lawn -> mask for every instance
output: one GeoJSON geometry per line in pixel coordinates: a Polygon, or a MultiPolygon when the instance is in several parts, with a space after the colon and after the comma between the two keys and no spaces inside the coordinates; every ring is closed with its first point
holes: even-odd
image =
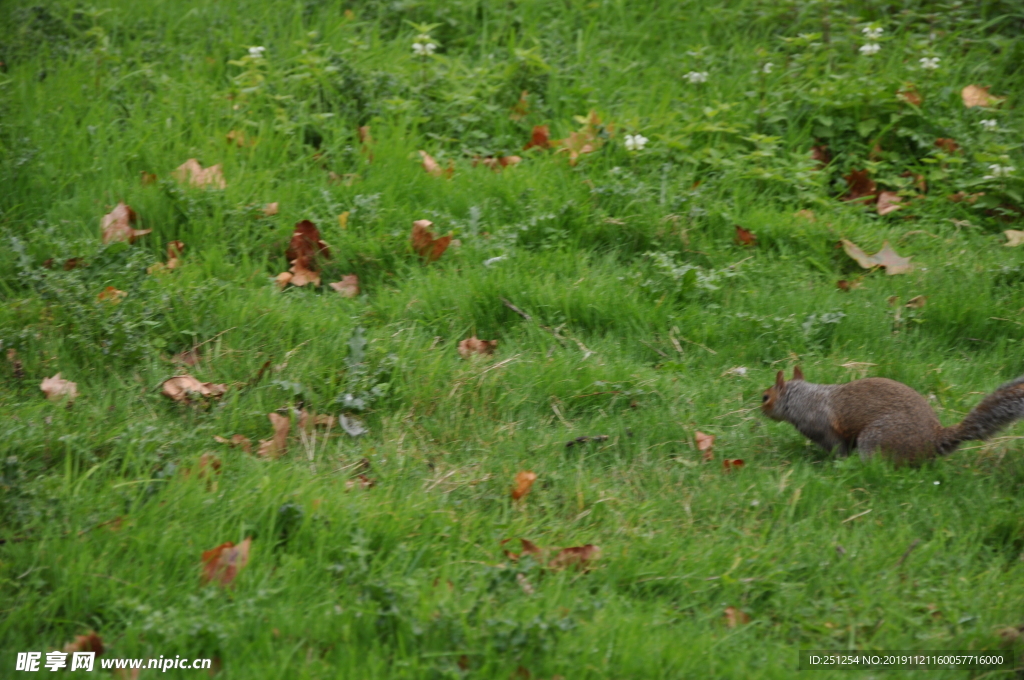
{"type": "MultiPolygon", "coordinates": [[[[209,658],[216,678],[598,679],[791,678],[802,650],[995,650],[1016,660],[1006,670],[885,671],[885,677],[1018,677],[1024,637],[1024,424],[917,468],[831,456],[759,413],[762,391],[798,364],[812,382],[837,383],[873,375],[902,381],[928,397],[944,425],[954,424],[1000,383],[1024,374],[1024,115],[1024,17],[1017,2],[766,0],[691,2],[425,0],[421,2],[10,0],[0,7],[0,678],[15,677],[17,652],[97,649],[109,658],[209,658]],[[904,260],[863,267],[849,253],[875,254],[887,244],[904,260]]],[[[114,678],[207,677],[202,669],[114,674],[114,678]]]]}

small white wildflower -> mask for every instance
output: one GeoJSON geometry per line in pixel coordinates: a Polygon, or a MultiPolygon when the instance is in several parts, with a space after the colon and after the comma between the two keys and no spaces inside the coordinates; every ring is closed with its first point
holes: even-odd
{"type": "Polygon", "coordinates": [[[934,481],[933,484],[936,485],[940,485],[940,481],[934,481]]]}
{"type": "Polygon", "coordinates": [[[859,50],[862,54],[866,56],[870,56],[875,54],[879,52],[881,48],[878,43],[868,43],[861,46],[859,50]]]}
{"type": "Polygon", "coordinates": [[[868,40],[876,41],[880,39],[884,31],[884,29],[880,27],[865,27],[862,32],[868,40]]]}
{"type": "Polygon", "coordinates": [[[726,371],[727,374],[739,376],[746,376],[748,369],[744,366],[739,366],[730,369],[726,371]]]}
{"type": "Polygon", "coordinates": [[[704,71],[700,72],[692,71],[684,75],[684,78],[691,84],[698,84],[705,83],[708,78],[708,72],[704,71]]]}
{"type": "Polygon", "coordinates": [[[420,56],[428,56],[433,54],[437,46],[431,42],[416,42],[412,44],[412,49],[415,55],[420,56]]]}
{"type": "Polygon", "coordinates": [[[507,256],[501,255],[503,256],[498,256],[487,259],[483,262],[484,266],[488,268],[501,261],[507,259],[507,256]]]}
{"type": "Polygon", "coordinates": [[[985,119],[980,121],[980,125],[987,131],[995,131],[998,127],[998,123],[996,119],[985,119]]]}
{"type": "Polygon", "coordinates": [[[632,151],[638,151],[643,149],[649,140],[640,134],[632,135],[625,135],[624,143],[627,150],[632,151]]]}
{"type": "Polygon", "coordinates": [[[1008,177],[1015,171],[1015,167],[1007,165],[1005,166],[998,164],[993,164],[989,165],[990,174],[984,176],[984,179],[994,179],[1002,177],[1008,177]]]}
{"type": "Polygon", "coordinates": [[[924,57],[919,60],[922,69],[929,70],[935,70],[939,68],[939,63],[940,59],[937,57],[924,57]]]}
{"type": "Polygon", "coordinates": [[[750,506],[753,507],[757,507],[760,505],[760,501],[756,499],[755,499],[750,502],[750,506]]]}
{"type": "Polygon", "coordinates": [[[771,73],[774,67],[774,63],[768,62],[763,65],[762,70],[763,73],[767,74],[771,73]]]}
{"type": "Polygon", "coordinates": [[[266,48],[262,46],[252,46],[248,48],[248,52],[250,57],[255,59],[262,58],[264,54],[266,48]]]}

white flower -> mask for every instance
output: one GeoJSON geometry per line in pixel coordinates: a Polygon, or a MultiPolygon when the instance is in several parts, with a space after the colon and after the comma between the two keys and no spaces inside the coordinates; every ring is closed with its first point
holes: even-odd
{"type": "Polygon", "coordinates": [[[484,266],[489,268],[495,264],[508,258],[506,256],[502,255],[487,259],[483,262],[484,266]]]}
{"type": "Polygon", "coordinates": [[[861,46],[859,50],[862,54],[866,56],[870,56],[875,54],[879,52],[881,48],[878,43],[868,43],[861,46]]]}
{"type": "Polygon", "coordinates": [[[770,62],[768,62],[764,64],[762,68],[762,72],[766,74],[771,73],[773,68],[774,68],[774,64],[770,62]]]}
{"type": "Polygon", "coordinates": [[[1005,166],[997,164],[991,164],[989,167],[990,175],[985,175],[983,179],[994,179],[1002,177],[1008,177],[1015,171],[1015,167],[1007,165],[1005,166]]]}
{"type": "Polygon", "coordinates": [[[432,55],[436,49],[437,45],[431,42],[416,42],[412,44],[412,49],[415,55],[420,56],[425,56],[432,55]]]}
{"type": "Polygon", "coordinates": [[[980,120],[980,124],[985,130],[990,131],[996,130],[998,128],[998,124],[997,120],[993,119],[980,120]]]}
{"type": "Polygon", "coordinates": [[[684,78],[691,84],[698,84],[705,83],[708,78],[708,72],[704,71],[702,72],[692,71],[684,75],[684,78]]]}
{"type": "Polygon", "coordinates": [[[250,57],[255,59],[262,58],[266,48],[262,46],[252,46],[248,48],[248,52],[250,57]]]}
{"type": "Polygon", "coordinates": [[[862,32],[868,40],[876,40],[880,39],[885,29],[878,27],[865,27],[862,32]]]}
{"type": "Polygon", "coordinates": [[[924,57],[919,60],[922,69],[929,70],[935,70],[939,68],[939,63],[940,59],[937,57],[927,58],[929,57],[924,57]]]}
{"type": "Polygon", "coordinates": [[[643,149],[649,140],[640,134],[632,135],[627,134],[625,137],[624,143],[627,150],[632,151],[638,151],[643,149]]]}
{"type": "Polygon", "coordinates": [[[940,485],[941,482],[939,481],[934,481],[933,484],[936,485],[940,485]]]}

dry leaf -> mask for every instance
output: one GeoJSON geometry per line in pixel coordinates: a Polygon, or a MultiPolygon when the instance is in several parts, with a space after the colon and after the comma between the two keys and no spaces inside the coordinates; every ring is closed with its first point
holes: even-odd
{"type": "Polygon", "coordinates": [[[924,307],[927,300],[927,296],[919,295],[909,300],[905,305],[905,307],[915,309],[919,309],[924,307]]]}
{"type": "Polygon", "coordinates": [[[811,158],[819,164],[815,169],[818,170],[822,169],[828,165],[832,159],[827,145],[817,145],[811,147],[811,158]]]}
{"type": "Polygon", "coordinates": [[[410,239],[414,251],[428,262],[437,261],[451,243],[452,238],[450,234],[437,239],[433,232],[428,228],[434,225],[430,220],[418,220],[413,222],[410,239]]]}
{"type": "Polygon", "coordinates": [[[723,472],[730,472],[742,468],[745,464],[742,459],[723,459],[723,472]]]}
{"type": "Polygon", "coordinates": [[[924,100],[914,84],[910,83],[905,83],[903,87],[897,92],[897,98],[916,107],[920,107],[924,100]]]}
{"type": "Polygon", "coordinates": [[[549,126],[545,125],[535,125],[532,130],[530,141],[523,147],[525,151],[534,148],[547,149],[551,147],[549,126]]]}
{"type": "Polygon", "coordinates": [[[148,185],[156,183],[158,181],[158,177],[156,174],[145,171],[141,171],[141,181],[143,185],[148,185]]]}
{"type": "Polygon", "coordinates": [[[873,255],[869,256],[855,244],[843,238],[841,242],[845,253],[856,261],[862,268],[869,269],[878,266],[884,267],[888,275],[904,274],[912,270],[913,266],[909,257],[905,258],[900,256],[889,246],[888,241],[884,241],[882,249],[873,255]]]}
{"type": "Polygon", "coordinates": [[[99,293],[97,297],[97,301],[102,302],[108,302],[112,304],[118,304],[123,298],[127,296],[127,292],[119,290],[112,286],[107,286],[104,290],[99,293]]]}
{"type": "Polygon", "coordinates": [[[63,647],[63,651],[67,653],[84,652],[94,652],[98,657],[104,653],[104,646],[101,636],[94,631],[90,631],[85,635],[76,635],[74,640],[68,643],[63,647]]]}
{"type": "MultiPolygon", "coordinates": [[[[510,559],[517,561],[522,555],[532,555],[537,561],[542,562],[543,560],[544,551],[529,540],[521,538],[522,553],[514,553],[505,549],[504,554],[510,559]]],[[[512,539],[505,539],[500,542],[503,545],[512,539]]]]}
{"type": "Polygon", "coordinates": [[[564,548],[559,551],[553,559],[549,562],[548,566],[553,569],[561,569],[570,566],[576,566],[585,569],[600,557],[601,552],[599,547],[591,544],[587,544],[582,546],[564,548]]]}
{"type": "Polygon", "coordinates": [[[338,215],[338,220],[340,230],[346,230],[347,228],[350,211],[346,211],[338,215]]]}
{"type": "Polygon", "coordinates": [[[251,140],[247,140],[246,136],[243,131],[230,130],[225,137],[228,144],[234,143],[236,146],[241,148],[247,144],[252,144],[251,140]]]}
{"type": "Polygon", "coordinates": [[[708,435],[700,431],[695,431],[695,438],[698,450],[703,454],[703,461],[707,462],[713,459],[713,447],[716,436],[712,435],[708,435]]]}
{"type": "Polygon", "coordinates": [[[1002,102],[1004,98],[993,96],[988,91],[989,87],[983,87],[971,84],[962,89],[961,94],[964,106],[968,108],[979,107],[987,107],[994,106],[1002,102]]]}
{"type": "Polygon", "coordinates": [[[57,401],[66,398],[69,402],[74,400],[77,396],[77,384],[61,378],[61,374],[59,373],[49,378],[44,378],[39,387],[50,401],[57,401]]]}
{"type": "Polygon", "coordinates": [[[315,270],[318,258],[330,259],[330,253],[328,245],[322,238],[315,224],[309,220],[303,220],[297,223],[285,254],[287,260],[294,263],[295,260],[305,258],[303,265],[308,268],[315,270]]]}
{"type": "Polygon", "coordinates": [[[735,242],[739,245],[748,246],[752,246],[756,245],[756,237],[754,233],[738,225],[735,225],[735,242]]]}
{"type": "Polygon", "coordinates": [[[431,155],[421,149],[419,152],[422,159],[422,165],[425,171],[432,176],[437,177],[443,177],[451,178],[455,169],[450,163],[447,169],[441,167],[431,155]]]}
{"type": "MultiPolygon", "coordinates": [[[[70,258],[64,262],[63,269],[67,271],[73,270],[79,267],[84,267],[85,265],[83,259],[78,257],[70,258]]],[[[143,230],[147,232],[151,230],[149,230],[143,230]]]]}
{"type": "Polygon", "coordinates": [[[523,120],[529,113],[528,90],[523,90],[516,104],[511,108],[510,119],[516,122],[523,120]]]}
{"type": "Polygon", "coordinates": [[[355,478],[347,480],[345,484],[346,491],[357,487],[364,490],[372,488],[376,485],[376,481],[364,474],[358,474],[355,478]]]}
{"type": "Polygon", "coordinates": [[[204,551],[202,555],[203,571],[203,583],[215,582],[222,586],[230,585],[234,580],[241,569],[245,567],[249,559],[249,554],[252,538],[247,538],[237,545],[231,542],[226,542],[210,550],[204,551]]]}
{"type": "Polygon", "coordinates": [[[149,233],[151,229],[141,230],[134,229],[131,225],[137,221],[137,214],[122,201],[109,213],[104,216],[101,221],[102,239],[103,244],[124,241],[132,244],[137,238],[149,233]]]}
{"type": "Polygon", "coordinates": [[[311,413],[303,408],[300,413],[298,425],[300,429],[307,431],[312,430],[315,426],[330,427],[333,423],[334,417],[328,414],[319,414],[311,413]]]}
{"type": "Polygon", "coordinates": [[[175,270],[180,264],[179,259],[185,248],[185,244],[179,240],[169,241],[166,248],[166,252],[168,260],[165,267],[169,270],[175,270]]]}
{"type": "Polygon", "coordinates": [[[458,346],[458,353],[465,359],[481,355],[487,356],[493,354],[498,344],[498,340],[480,340],[474,336],[460,342],[458,346]]]}
{"type": "Polygon", "coordinates": [[[903,198],[893,191],[883,191],[879,193],[876,209],[878,214],[884,216],[900,209],[903,198]]]}
{"type": "Polygon", "coordinates": [[[343,298],[354,298],[358,296],[360,292],[359,285],[358,276],[354,274],[342,276],[341,281],[330,283],[329,286],[340,294],[343,298]]]}
{"type": "Polygon", "coordinates": [[[1004,244],[1004,247],[1015,247],[1024,243],[1024,231],[1018,230],[1006,230],[1002,233],[1007,237],[1007,243],[1004,244]]]}
{"type": "Polygon", "coordinates": [[[277,215],[279,212],[279,202],[266,203],[263,208],[263,212],[264,216],[268,217],[277,215]]]}
{"type": "Polygon", "coordinates": [[[208,188],[224,189],[226,185],[222,172],[222,166],[217,164],[204,169],[195,158],[190,158],[172,173],[173,178],[181,183],[186,183],[193,187],[200,188],[208,188]]]}
{"type": "Polygon", "coordinates": [[[290,428],[290,419],[286,416],[275,413],[269,413],[268,417],[274,429],[274,433],[271,440],[261,440],[258,452],[259,457],[274,459],[279,458],[286,453],[287,445],[287,438],[290,428]]]}
{"type": "Polygon", "coordinates": [[[864,283],[859,279],[851,281],[843,280],[837,281],[837,286],[840,290],[847,291],[853,290],[861,287],[864,283]]]}
{"type": "Polygon", "coordinates": [[[746,624],[750,622],[751,618],[748,614],[737,608],[729,606],[725,609],[724,616],[727,627],[734,628],[738,625],[746,624]]]}
{"type": "Polygon", "coordinates": [[[984,192],[980,192],[969,194],[963,191],[959,191],[946,197],[953,203],[966,202],[971,205],[973,205],[980,198],[986,194],[984,192]]]}
{"type": "Polygon", "coordinates": [[[489,168],[495,172],[500,172],[506,167],[516,165],[522,161],[521,156],[508,156],[492,157],[494,156],[482,157],[476,156],[473,160],[473,167],[481,164],[489,168]]]}
{"type": "Polygon", "coordinates": [[[186,374],[168,379],[162,385],[162,394],[178,402],[188,402],[197,397],[220,397],[227,391],[227,384],[202,383],[191,375],[186,374]]]}
{"type": "Polygon", "coordinates": [[[807,209],[803,209],[797,211],[793,216],[799,217],[808,221],[808,222],[815,223],[816,219],[815,213],[811,210],[807,209]]]}
{"type": "Polygon", "coordinates": [[[875,182],[871,179],[867,170],[855,170],[844,177],[848,185],[848,192],[843,196],[843,200],[848,201],[858,200],[867,197],[874,196],[877,192],[877,187],[875,182]]]}
{"type": "Polygon", "coordinates": [[[252,449],[251,440],[243,435],[239,434],[235,434],[229,439],[218,436],[214,436],[215,441],[219,443],[226,444],[233,448],[240,448],[247,453],[251,453],[252,449]]]}
{"type": "MultiPolygon", "coordinates": [[[[292,275],[287,282],[294,286],[301,287],[311,283],[316,287],[320,286],[321,282],[320,275],[316,272],[308,268],[308,258],[302,257],[292,261],[292,266],[289,268],[292,275]]],[[[280,280],[281,274],[277,279],[280,280]]]]}
{"type": "Polygon", "coordinates": [[[935,140],[935,146],[949,153],[954,153],[960,149],[959,144],[954,140],[950,138],[939,138],[935,140]]]}
{"type": "Polygon", "coordinates": [[[17,351],[13,348],[7,348],[6,357],[11,366],[12,372],[16,379],[21,380],[25,378],[25,374],[22,362],[17,355],[17,351]]]}
{"type": "Polygon", "coordinates": [[[515,477],[515,485],[511,493],[513,500],[518,501],[528,494],[533,484],[537,480],[537,475],[531,471],[525,470],[517,473],[515,477]]]}
{"type": "Polygon", "coordinates": [[[293,274],[289,272],[281,272],[275,279],[276,284],[280,289],[284,289],[293,278],[293,274]]]}
{"type": "MultiPolygon", "coordinates": [[[[215,455],[211,453],[202,453],[199,459],[196,471],[196,475],[198,479],[212,478],[215,474],[219,476],[222,464],[220,459],[215,455]]],[[[189,477],[189,470],[184,473],[189,477]]]]}

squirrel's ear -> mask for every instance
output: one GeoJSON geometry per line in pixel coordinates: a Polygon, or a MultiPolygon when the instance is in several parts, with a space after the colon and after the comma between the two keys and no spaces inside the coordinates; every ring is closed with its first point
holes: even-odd
{"type": "Polygon", "coordinates": [[[804,380],[804,376],[800,367],[796,366],[793,371],[793,380],[804,380]]]}
{"type": "Polygon", "coordinates": [[[777,374],[775,383],[775,387],[781,390],[785,384],[784,374],[781,370],[777,372],[777,374]]]}

